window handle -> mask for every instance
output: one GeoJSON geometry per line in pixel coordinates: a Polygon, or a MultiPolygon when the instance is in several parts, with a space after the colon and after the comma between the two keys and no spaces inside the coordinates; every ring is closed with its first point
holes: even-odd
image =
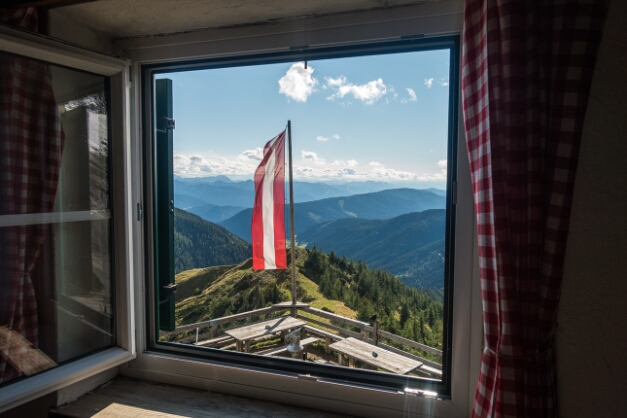
{"type": "Polygon", "coordinates": [[[166,299],[161,300],[159,303],[161,305],[169,302],[171,297],[176,293],[177,289],[177,285],[175,283],[171,283],[167,285],[162,287],[162,289],[166,292],[167,296],[166,299]]]}

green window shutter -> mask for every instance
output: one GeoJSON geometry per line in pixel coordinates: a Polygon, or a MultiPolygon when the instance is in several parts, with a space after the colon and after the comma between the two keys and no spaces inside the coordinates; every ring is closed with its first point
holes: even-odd
{"type": "Polygon", "coordinates": [[[167,122],[173,120],[172,80],[167,79],[156,80],[156,159],[155,170],[156,184],[155,188],[156,252],[156,286],[157,306],[159,330],[172,332],[175,328],[175,313],[174,260],[174,202],[173,179],[173,126],[167,122]]]}

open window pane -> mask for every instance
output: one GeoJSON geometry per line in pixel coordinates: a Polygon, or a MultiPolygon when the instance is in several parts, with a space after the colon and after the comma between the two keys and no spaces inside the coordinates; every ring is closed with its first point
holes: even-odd
{"type": "MultiPolygon", "coordinates": [[[[453,106],[449,86],[451,49],[434,50],[174,72],[156,75],[157,82],[171,81],[173,94],[174,138],[171,158],[174,202],[174,250],[171,256],[175,277],[175,330],[160,331],[159,341],[201,347],[210,355],[220,352],[247,352],[263,358],[289,358],[338,370],[361,369],[441,381],[447,338],[447,297],[450,285],[452,184],[454,177],[446,168],[452,153],[451,110],[453,106]],[[265,162],[264,145],[284,130],[289,118],[292,130],[297,304],[292,304],[291,248],[286,248],[287,270],[253,270],[251,225],[256,192],[253,176],[257,167],[265,162]]],[[[289,202],[285,202],[286,243],[290,242],[289,202]]],[[[156,185],[155,196],[165,195],[160,185],[156,185]]],[[[164,141],[156,142],[156,156],[164,141]]]]}
{"type": "Polygon", "coordinates": [[[2,53],[0,79],[2,98],[0,117],[0,177],[0,383],[32,375],[88,353],[114,344],[111,267],[110,229],[108,109],[107,100],[108,81],[105,77],[73,70],[10,54],[2,53]]]}

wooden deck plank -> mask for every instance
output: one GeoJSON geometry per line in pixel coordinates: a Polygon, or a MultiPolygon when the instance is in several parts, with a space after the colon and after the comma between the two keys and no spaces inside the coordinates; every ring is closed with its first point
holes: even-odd
{"type": "Polygon", "coordinates": [[[333,350],[347,355],[364,363],[399,374],[405,374],[423,365],[423,363],[396,354],[377,346],[372,345],[351,337],[334,343],[328,346],[333,350]]]}
{"type": "Polygon", "coordinates": [[[290,329],[294,329],[305,325],[304,322],[292,317],[285,316],[278,319],[274,319],[241,327],[228,330],[225,330],[225,334],[227,334],[239,341],[245,341],[254,338],[290,329]]]}

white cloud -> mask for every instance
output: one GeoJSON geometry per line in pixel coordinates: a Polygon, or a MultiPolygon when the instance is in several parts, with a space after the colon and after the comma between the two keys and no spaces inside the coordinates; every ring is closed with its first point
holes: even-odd
{"type": "Polygon", "coordinates": [[[337,134],[335,134],[330,137],[321,136],[321,135],[316,137],[316,140],[323,142],[327,142],[330,139],[340,140],[340,136],[337,134]]]}
{"type": "Polygon", "coordinates": [[[335,160],[330,164],[338,166],[343,166],[354,167],[358,165],[358,163],[357,161],[352,159],[350,160],[345,161],[340,159],[341,160],[335,160]]]}
{"type": "Polygon", "coordinates": [[[428,87],[426,88],[431,88],[433,84],[434,78],[424,79],[424,85],[428,87]]]}
{"type": "Polygon", "coordinates": [[[372,104],[388,93],[388,90],[381,78],[374,80],[362,85],[358,85],[348,82],[347,78],[343,76],[336,78],[325,78],[328,87],[335,89],[335,93],[326,98],[329,100],[334,100],[338,98],[343,98],[347,95],[351,94],[355,98],[367,104],[372,104]]]}
{"type": "MultiPolygon", "coordinates": [[[[328,162],[314,151],[301,151],[301,160],[294,164],[294,176],[299,179],[308,179],[314,181],[339,180],[350,181],[363,181],[368,180],[398,182],[441,182],[446,181],[447,167],[447,160],[441,160],[433,165],[433,171],[420,174],[413,172],[386,167],[382,162],[374,161],[360,164],[354,159],[345,160],[339,159],[328,162]]],[[[174,174],[184,177],[201,177],[221,175],[226,175],[236,179],[251,179],[261,157],[262,148],[251,149],[234,156],[226,157],[213,155],[209,157],[201,155],[192,155],[174,154],[174,174]]]]}
{"type": "Polygon", "coordinates": [[[387,91],[392,94],[392,99],[396,99],[398,97],[398,93],[396,93],[395,87],[391,85],[387,85],[387,91]]]}
{"type": "Polygon", "coordinates": [[[413,102],[417,101],[417,96],[414,90],[410,88],[408,88],[406,89],[409,95],[409,98],[407,99],[402,99],[401,102],[404,103],[413,102]]]}
{"type": "Polygon", "coordinates": [[[441,86],[448,86],[449,84],[448,79],[445,79],[444,78],[440,79],[440,82],[439,82],[441,86]]]}
{"type": "Polygon", "coordinates": [[[321,157],[318,156],[316,152],[308,151],[303,151],[305,150],[301,151],[301,158],[306,161],[310,161],[315,163],[318,164],[323,164],[325,163],[325,159],[321,157]]]}
{"type": "Polygon", "coordinates": [[[190,155],[175,154],[173,157],[173,170],[175,174],[184,177],[202,177],[219,175],[244,176],[251,176],[259,162],[254,153],[255,152],[244,152],[238,156],[229,158],[225,157],[213,157],[209,159],[203,156],[197,155],[190,155]]]}
{"type": "Polygon", "coordinates": [[[318,83],[318,80],[312,76],[314,70],[310,65],[306,70],[303,63],[299,62],[292,65],[283,77],[278,80],[280,87],[279,93],[284,94],[291,99],[302,102],[306,102],[308,97],[315,91],[315,87],[318,83]]]}
{"type": "Polygon", "coordinates": [[[263,149],[259,147],[258,148],[251,150],[246,150],[242,153],[240,154],[239,158],[243,160],[248,160],[261,161],[263,157],[263,149]]]}
{"type": "Polygon", "coordinates": [[[301,165],[294,166],[295,173],[295,177],[314,180],[329,180],[364,181],[368,180],[398,182],[442,182],[446,180],[446,169],[442,169],[438,172],[418,174],[413,172],[388,168],[381,163],[373,161],[365,165],[358,165],[355,160],[343,161],[344,160],[334,160],[331,164],[301,165]],[[349,161],[354,163],[349,166],[349,161]]]}

